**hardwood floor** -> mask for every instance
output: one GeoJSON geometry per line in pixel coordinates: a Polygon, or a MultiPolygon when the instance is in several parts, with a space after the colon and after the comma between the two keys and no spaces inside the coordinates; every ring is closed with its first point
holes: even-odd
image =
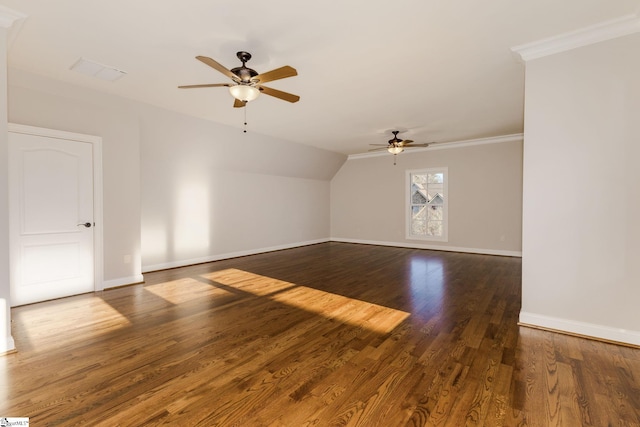
{"type": "Polygon", "coordinates": [[[520,305],[520,259],[513,258],[337,243],[333,242],[147,274],[145,284],[15,308],[12,328],[18,352],[0,357],[0,416],[29,417],[33,426],[95,425],[100,426],[184,425],[221,426],[463,426],[640,426],[640,350],[516,326],[520,305]]]}

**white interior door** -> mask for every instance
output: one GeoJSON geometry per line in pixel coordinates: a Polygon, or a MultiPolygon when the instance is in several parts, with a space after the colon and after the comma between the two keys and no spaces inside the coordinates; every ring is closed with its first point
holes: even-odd
{"type": "Polygon", "coordinates": [[[9,194],[10,216],[11,300],[12,306],[20,305],[94,291],[94,257],[93,148],[91,143],[44,136],[9,132],[9,194]]]}

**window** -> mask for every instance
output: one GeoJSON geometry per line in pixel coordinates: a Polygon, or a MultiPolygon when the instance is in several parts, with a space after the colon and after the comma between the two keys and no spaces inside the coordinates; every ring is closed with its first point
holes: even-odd
{"type": "Polygon", "coordinates": [[[407,171],[407,238],[428,240],[447,241],[447,229],[448,193],[447,189],[448,179],[448,168],[434,168],[419,170],[407,171]]]}

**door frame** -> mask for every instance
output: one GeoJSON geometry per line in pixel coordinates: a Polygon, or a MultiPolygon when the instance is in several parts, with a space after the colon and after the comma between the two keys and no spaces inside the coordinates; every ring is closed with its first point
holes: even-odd
{"type": "Polygon", "coordinates": [[[102,159],[102,138],[97,136],[76,133],[13,123],[8,123],[8,132],[13,133],[24,134],[88,143],[92,144],[93,172],[93,206],[95,227],[93,227],[94,237],[94,291],[100,291],[104,290],[103,275],[104,277],[103,250],[103,182],[102,159]]]}

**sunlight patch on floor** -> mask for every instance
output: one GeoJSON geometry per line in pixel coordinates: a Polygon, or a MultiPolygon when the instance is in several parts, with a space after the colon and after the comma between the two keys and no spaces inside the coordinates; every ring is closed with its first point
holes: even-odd
{"type": "Polygon", "coordinates": [[[16,332],[23,336],[17,336],[16,344],[27,345],[32,350],[45,350],[53,347],[57,347],[64,343],[68,345],[70,341],[79,341],[94,336],[98,333],[107,333],[113,330],[129,326],[131,322],[122,314],[98,296],[81,295],[81,296],[66,298],[45,303],[15,308],[13,312],[14,321],[21,324],[21,328],[16,328],[16,332]],[[65,312],[65,318],[70,321],[63,323],[58,320],[59,312],[65,312]],[[48,328],[47,324],[56,325],[48,328]]]}
{"type": "Polygon", "coordinates": [[[367,329],[379,333],[387,333],[391,331],[410,315],[410,313],[328,292],[275,279],[236,269],[228,269],[203,275],[202,277],[233,288],[259,296],[266,297],[274,301],[317,314],[323,317],[367,329]]]}
{"type": "Polygon", "coordinates": [[[287,282],[236,269],[226,269],[219,271],[202,275],[200,276],[204,278],[249,293],[260,296],[265,296],[279,292],[283,290],[297,286],[297,285],[287,282]]]}
{"type": "Polygon", "coordinates": [[[209,298],[224,295],[229,295],[230,293],[224,289],[214,288],[209,284],[192,279],[180,279],[174,281],[145,286],[144,289],[158,297],[163,299],[168,302],[175,305],[191,301],[202,298],[209,298]]]}

